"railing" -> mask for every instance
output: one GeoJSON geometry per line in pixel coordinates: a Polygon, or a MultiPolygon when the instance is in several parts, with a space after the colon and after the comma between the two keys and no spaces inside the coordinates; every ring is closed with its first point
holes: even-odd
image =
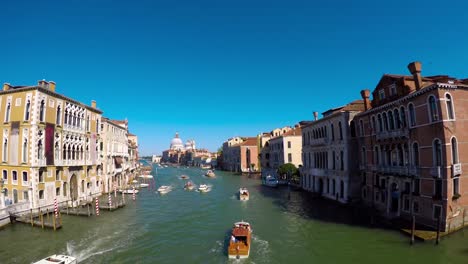
{"type": "Polygon", "coordinates": [[[418,176],[420,175],[420,171],[418,166],[411,165],[407,166],[398,166],[378,165],[371,165],[371,170],[387,174],[392,174],[408,176],[418,176]]]}
{"type": "Polygon", "coordinates": [[[310,140],[309,144],[307,145],[314,146],[323,145],[327,145],[329,142],[330,141],[328,137],[324,137],[322,138],[314,139],[310,140]]]}
{"type": "Polygon", "coordinates": [[[441,178],[442,174],[441,176],[441,167],[439,166],[435,166],[437,167],[432,167],[430,170],[430,175],[436,178],[441,178]]]}
{"type": "Polygon", "coordinates": [[[452,168],[452,177],[454,177],[462,174],[462,168],[461,163],[455,163],[457,164],[453,164],[451,170],[452,168]]]}
{"type": "Polygon", "coordinates": [[[405,137],[408,138],[409,136],[409,130],[407,129],[398,129],[400,130],[386,131],[377,132],[376,137],[377,140],[381,140],[395,138],[401,138],[405,137]]]}

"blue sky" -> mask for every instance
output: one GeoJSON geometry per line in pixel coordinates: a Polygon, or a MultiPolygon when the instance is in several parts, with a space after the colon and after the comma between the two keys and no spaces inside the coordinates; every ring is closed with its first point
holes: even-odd
{"type": "Polygon", "coordinates": [[[373,89],[383,73],[409,74],[406,67],[409,62],[417,60],[422,62],[424,75],[446,74],[460,78],[467,78],[468,45],[468,24],[464,12],[468,7],[464,2],[394,1],[384,4],[379,1],[248,1],[238,0],[194,1],[147,1],[72,0],[68,1],[1,1],[2,19],[0,26],[0,82],[15,85],[31,85],[41,79],[52,80],[57,83],[57,92],[89,104],[94,99],[105,116],[114,119],[128,118],[131,132],[139,136],[141,154],[158,154],[169,147],[169,143],[177,130],[183,140],[195,139],[198,146],[214,151],[228,138],[236,135],[250,136],[282,126],[293,125],[301,120],[311,120],[315,111],[321,112],[360,98],[359,91],[364,88],[373,89]]]}

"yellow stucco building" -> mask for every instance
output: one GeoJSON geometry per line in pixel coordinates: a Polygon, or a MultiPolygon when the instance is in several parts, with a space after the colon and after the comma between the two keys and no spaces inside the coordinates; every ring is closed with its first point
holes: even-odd
{"type": "Polygon", "coordinates": [[[77,205],[85,201],[91,201],[92,197],[100,195],[102,182],[102,167],[101,163],[102,149],[100,133],[102,111],[97,109],[95,101],[89,106],[55,92],[55,82],[39,81],[37,86],[12,86],[5,83],[0,94],[0,134],[1,138],[0,151],[0,168],[3,187],[7,205],[24,203],[29,208],[52,206],[56,197],[59,203],[65,203],[77,205]]]}

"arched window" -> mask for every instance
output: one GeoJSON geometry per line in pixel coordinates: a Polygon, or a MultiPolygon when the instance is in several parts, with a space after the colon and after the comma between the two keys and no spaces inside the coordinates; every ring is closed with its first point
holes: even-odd
{"type": "Polygon", "coordinates": [[[445,97],[446,97],[446,101],[447,111],[448,119],[453,120],[451,119],[455,119],[454,111],[453,107],[453,103],[451,95],[447,93],[445,97]]]}
{"type": "Polygon", "coordinates": [[[340,140],[343,140],[343,135],[342,126],[341,122],[338,123],[339,127],[339,130],[340,140]]]}
{"type": "Polygon", "coordinates": [[[400,129],[402,127],[401,124],[400,117],[398,109],[395,109],[394,111],[395,127],[396,129],[400,129]]]}
{"type": "Polygon", "coordinates": [[[373,133],[376,133],[377,129],[376,125],[376,121],[375,116],[373,116],[371,117],[372,127],[373,133]]]}
{"type": "Polygon", "coordinates": [[[441,166],[442,164],[442,148],[441,143],[439,139],[435,139],[433,143],[433,162],[434,166],[441,166]]]}
{"type": "Polygon", "coordinates": [[[378,132],[382,132],[383,130],[383,123],[381,114],[378,114],[378,132]]]}
{"type": "Polygon", "coordinates": [[[429,95],[428,103],[430,118],[431,121],[434,122],[439,120],[438,112],[437,110],[436,101],[435,97],[431,95],[430,97],[429,95]]]}
{"type": "Polygon", "coordinates": [[[27,162],[27,158],[28,146],[27,148],[28,144],[27,139],[24,139],[22,147],[22,162],[25,163],[27,162]]]}
{"type": "Polygon", "coordinates": [[[69,119],[69,114],[67,108],[65,111],[65,121],[64,119],[65,123],[64,121],[65,125],[68,125],[69,119]]]}
{"type": "Polygon", "coordinates": [[[8,140],[5,138],[3,142],[3,146],[2,161],[6,162],[7,161],[8,145],[8,140]]]}
{"type": "Polygon", "coordinates": [[[39,140],[37,146],[37,153],[38,159],[42,159],[43,155],[42,157],[43,149],[42,140],[39,140]]]}
{"type": "Polygon", "coordinates": [[[455,164],[459,163],[458,153],[458,149],[457,140],[454,136],[451,141],[452,158],[452,163],[455,164]]]}
{"type": "Polygon", "coordinates": [[[413,104],[409,104],[408,108],[409,114],[409,118],[410,122],[409,122],[411,127],[416,126],[416,118],[414,106],[413,104]]]}
{"type": "Polygon", "coordinates": [[[378,146],[375,146],[374,149],[374,165],[380,165],[379,155],[379,151],[378,146]]]}
{"type": "Polygon", "coordinates": [[[390,130],[394,130],[395,128],[393,114],[391,110],[388,112],[389,124],[390,130]]]}
{"type": "Polygon", "coordinates": [[[406,116],[405,109],[402,105],[400,108],[400,117],[401,127],[404,127],[402,128],[406,127],[406,116]]]}
{"type": "Polygon", "coordinates": [[[388,122],[387,115],[386,113],[383,113],[383,122],[384,130],[387,131],[389,130],[388,126],[388,122]]]}
{"type": "MultiPolygon", "coordinates": [[[[356,129],[354,120],[353,119],[350,123],[350,127],[351,137],[356,137],[356,129]]],[[[362,121],[363,120],[359,121],[362,122],[362,121]]]]}
{"type": "Polygon", "coordinates": [[[11,104],[9,103],[8,103],[6,108],[5,121],[5,122],[9,122],[11,108],[11,104]]]}
{"type": "Polygon", "coordinates": [[[59,105],[57,106],[56,117],[56,123],[57,125],[61,125],[61,106],[59,105]]]}
{"type": "Polygon", "coordinates": [[[45,109],[45,102],[43,99],[40,104],[40,113],[39,118],[42,123],[44,121],[45,109]]]}
{"type": "Polygon", "coordinates": [[[30,114],[30,100],[27,100],[25,108],[25,119],[26,121],[29,120],[30,114]]]}
{"type": "Polygon", "coordinates": [[[65,144],[64,143],[63,148],[62,153],[63,151],[62,159],[65,160],[66,160],[66,158],[67,148],[65,144]]]}

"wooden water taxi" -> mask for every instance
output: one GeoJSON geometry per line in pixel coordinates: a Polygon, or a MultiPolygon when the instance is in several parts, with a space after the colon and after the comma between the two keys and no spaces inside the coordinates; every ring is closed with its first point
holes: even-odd
{"type": "Polygon", "coordinates": [[[248,192],[247,188],[240,188],[239,191],[239,198],[241,201],[245,201],[249,200],[249,190],[248,192]]]}
{"type": "Polygon", "coordinates": [[[249,257],[251,241],[251,236],[252,230],[250,224],[247,222],[242,221],[234,223],[232,230],[231,236],[228,248],[228,255],[230,259],[241,259],[249,257]]]}
{"type": "Polygon", "coordinates": [[[64,255],[53,255],[33,263],[34,264],[75,264],[77,263],[77,259],[75,257],[64,255]]]}
{"type": "Polygon", "coordinates": [[[205,184],[201,184],[198,189],[200,193],[201,192],[207,192],[211,189],[205,184]]]}

